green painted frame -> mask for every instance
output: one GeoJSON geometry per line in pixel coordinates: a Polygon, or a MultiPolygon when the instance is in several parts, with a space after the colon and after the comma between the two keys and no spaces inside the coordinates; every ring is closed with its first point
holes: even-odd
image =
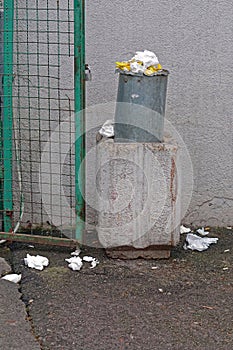
{"type": "Polygon", "coordinates": [[[13,103],[12,94],[13,72],[13,52],[14,18],[14,0],[5,0],[4,3],[4,65],[3,88],[4,99],[3,100],[3,129],[2,133],[3,139],[3,177],[4,175],[3,189],[4,231],[7,232],[12,232],[13,202],[12,179],[12,143],[13,121],[13,103]]]}
{"type": "Polygon", "coordinates": [[[75,207],[76,211],[76,235],[75,240],[63,239],[52,237],[31,236],[26,234],[16,234],[12,233],[13,217],[12,162],[13,130],[13,98],[12,94],[13,76],[13,59],[14,25],[14,0],[4,0],[4,69],[3,92],[4,96],[3,109],[4,113],[2,134],[3,142],[3,162],[4,176],[3,193],[4,231],[0,236],[3,239],[7,239],[13,241],[30,242],[66,246],[75,246],[77,240],[81,244],[83,241],[83,235],[85,227],[85,203],[84,199],[85,187],[85,167],[83,163],[85,156],[85,115],[84,111],[85,107],[85,0],[74,0],[74,84],[75,106],[75,133],[76,137],[75,146],[75,195],[76,203],[75,207]]]}
{"type": "Polygon", "coordinates": [[[84,199],[85,191],[85,164],[84,160],[85,156],[85,0],[74,0],[74,71],[75,107],[75,158],[75,189],[76,207],[75,205],[76,213],[76,239],[82,244],[85,225],[85,203],[84,199]]]}

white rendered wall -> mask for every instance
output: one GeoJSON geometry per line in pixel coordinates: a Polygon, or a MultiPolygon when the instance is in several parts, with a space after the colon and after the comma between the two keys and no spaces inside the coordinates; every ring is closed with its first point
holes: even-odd
{"type": "MultiPolygon", "coordinates": [[[[232,63],[233,51],[233,4],[231,0],[194,1],[182,0],[137,0],[120,1],[96,0],[86,0],[86,60],[92,68],[93,81],[87,84],[87,97],[88,105],[92,106],[116,100],[117,84],[117,77],[114,73],[115,61],[131,58],[136,50],[149,49],[157,54],[162,65],[170,71],[168,90],[166,117],[181,135],[186,144],[192,160],[193,168],[194,186],[190,205],[184,221],[188,224],[225,226],[233,224],[233,138],[232,134],[233,118],[233,67],[232,63]]],[[[93,121],[96,113],[91,113],[92,121],[88,117],[87,127],[100,123],[106,116],[97,116],[98,121],[93,121]]],[[[91,181],[88,179],[87,193],[92,196],[91,181]]],[[[94,143],[94,131],[93,136],[88,138],[90,148],[94,143]]],[[[95,171],[94,162],[88,168],[90,172],[95,171]]]]}

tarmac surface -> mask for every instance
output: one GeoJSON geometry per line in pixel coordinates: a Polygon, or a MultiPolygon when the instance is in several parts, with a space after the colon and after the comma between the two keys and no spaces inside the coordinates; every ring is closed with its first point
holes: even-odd
{"type": "Polygon", "coordinates": [[[199,350],[233,350],[233,230],[221,229],[211,229],[210,237],[218,237],[219,241],[204,252],[185,251],[183,247],[184,235],[179,246],[174,249],[171,258],[167,260],[146,261],[141,259],[129,261],[113,260],[107,258],[102,249],[85,248],[80,255],[90,255],[99,259],[100,263],[95,269],[90,269],[90,264],[86,263],[80,271],[71,271],[64,259],[70,257],[71,250],[40,247],[31,248],[25,245],[16,244],[0,246],[0,255],[10,263],[15,273],[22,273],[22,280],[19,286],[0,279],[1,311],[0,350],[38,350],[69,350],[73,349],[84,350],[199,350]],[[51,263],[42,272],[24,266],[23,259],[27,253],[34,255],[39,254],[47,257],[51,263]]]}

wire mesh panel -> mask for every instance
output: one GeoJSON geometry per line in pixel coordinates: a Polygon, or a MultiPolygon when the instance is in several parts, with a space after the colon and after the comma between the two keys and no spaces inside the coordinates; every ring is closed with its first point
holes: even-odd
{"type": "MultiPolygon", "coordinates": [[[[13,179],[12,183],[13,201],[12,231],[61,237],[75,238],[76,217],[75,168],[75,79],[74,70],[75,42],[74,33],[75,11],[75,2],[68,0],[14,0],[13,5],[13,50],[12,121],[12,139],[13,179]]],[[[0,197],[2,214],[1,220],[4,224],[3,218],[5,214],[4,199],[0,197]]],[[[1,45],[6,51],[6,40],[1,39],[1,45]]],[[[5,152],[3,147],[2,157],[4,162],[5,152]]],[[[5,117],[5,109],[3,108],[3,120],[5,117]]],[[[6,172],[4,167],[4,181],[4,185],[6,172]]],[[[0,191],[5,197],[4,191],[0,191]]],[[[6,22],[3,26],[5,31],[6,22]]],[[[6,231],[5,226],[1,229],[6,231]]]]}

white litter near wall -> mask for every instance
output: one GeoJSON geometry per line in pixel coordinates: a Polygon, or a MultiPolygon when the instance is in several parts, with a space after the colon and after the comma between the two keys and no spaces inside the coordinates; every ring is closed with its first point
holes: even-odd
{"type": "Polygon", "coordinates": [[[208,249],[210,244],[217,243],[218,239],[219,238],[212,238],[204,237],[200,237],[194,234],[189,233],[186,237],[186,242],[184,246],[185,251],[187,249],[201,251],[208,249]]]}
{"type": "Polygon", "coordinates": [[[138,94],[132,94],[131,97],[132,99],[136,99],[140,97],[139,96],[138,94]]]}
{"type": "Polygon", "coordinates": [[[81,252],[80,248],[78,246],[75,251],[70,254],[73,256],[79,256],[81,252]]]}
{"type": "Polygon", "coordinates": [[[25,266],[26,264],[29,268],[33,268],[42,271],[44,268],[45,267],[49,265],[49,261],[48,258],[39,255],[35,256],[32,256],[29,254],[28,253],[26,258],[24,258],[25,266]]]}
{"type": "Polygon", "coordinates": [[[180,234],[190,233],[191,231],[191,229],[189,228],[184,227],[186,226],[181,225],[180,228],[180,234]]]}
{"type": "Polygon", "coordinates": [[[72,257],[64,260],[69,263],[68,267],[74,271],[78,271],[82,268],[83,264],[82,259],[78,256],[74,256],[72,257]]]}
{"type": "Polygon", "coordinates": [[[83,259],[83,261],[88,262],[92,262],[94,258],[90,256],[84,256],[83,259]]]}
{"type": "Polygon", "coordinates": [[[82,258],[81,258],[78,256],[74,256],[72,257],[64,260],[69,263],[68,267],[72,269],[74,271],[78,271],[82,268],[83,264],[83,260],[85,262],[91,263],[91,264],[90,268],[92,269],[96,267],[99,263],[98,259],[95,258],[90,256],[85,256],[82,258]]]}
{"type": "Polygon", "coordinates": [[[91,263],[91,267],[90,268],[92,269],[96,267],[99,263],[99,262],[95,257],[91,263]]]}
{"type": "Polygon", "coordinates": [[[6,242],[6,240],[0,240],[0,244],[2,244],[6,242]]]}
{"type": "Polygon", "coordinates": [[[91,264],[91,267],[89,268],[95,268],[99,263],[98,259],[95,258],[90,256],[84,256],[83,259],[83,261],[88,262],[92,263],[91,264]]]}
{"type": "Polygon", "coordinates": [[[75,262],[71,263],[67,266],[74,271],[79,271],[81,269],[82,265],[78,264],[76,263],[78,262],[75,262]]]}
{"type": "Polygon", "coordinates": [[[99,131],[99,135],[100,133],[101,135],[109,138],[114,136],[114,121],[112,120],[107,120],[103,125],[99,131]]]}
{"type": "Polygon", "coordinates": [[[19,283],[21,281],[22,275],[20,274],[11,274],[7,275],[1,278],[2,279],[7,280],[14,283],[19,283]]]}
{"type": "Polygon", "coordinates": [[[197,233],[203,235],[201,236],[205,236],[209,234],[209,231],[205,231],[204,227],[202,227],[202,228],[197,230],[197,233]]]}

